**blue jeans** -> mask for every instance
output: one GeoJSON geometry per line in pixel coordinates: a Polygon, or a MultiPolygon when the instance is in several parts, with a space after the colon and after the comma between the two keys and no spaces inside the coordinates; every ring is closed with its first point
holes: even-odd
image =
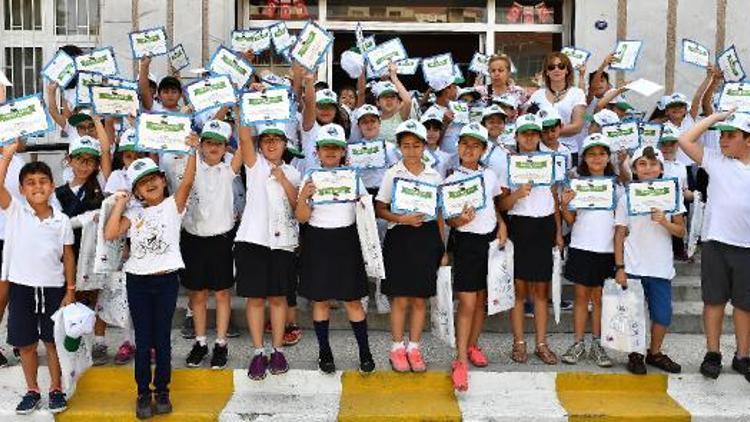
{"type": "Polygon", "coordinates": [[[139,395],[149,393],[152,380],[156,392],[169,392],[168,387],[171,381],[171,330],[172,320],[176,305],[179,282],[177,272],[167,274],[155,275],[144,275],[126,274],[126,283],[129,307],[135,333],[136,352],[134,361],[135,367],[135,377],[139,395]],[[151,348],[155,349],[156,359],[155,371],[152,378],[151,365],[151,348]]]}

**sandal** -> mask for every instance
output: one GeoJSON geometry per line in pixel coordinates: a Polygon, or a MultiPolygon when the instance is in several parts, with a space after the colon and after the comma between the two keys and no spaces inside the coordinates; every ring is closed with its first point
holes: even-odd
{"type": "Polygon", "coordinates": [[[525,341],[514,341],[512,349],[511,358],[514,361],[518,363],[526,363],[528,360],[528,356],[525,341]]]}
{"type": "Polygon", "coordinates": [[[542,362],[548,365],[555,365],[558,363],[558,359],[556,355],[551,350],[546,343],[539,343],[536,347],[535,354],[542,362]]]}

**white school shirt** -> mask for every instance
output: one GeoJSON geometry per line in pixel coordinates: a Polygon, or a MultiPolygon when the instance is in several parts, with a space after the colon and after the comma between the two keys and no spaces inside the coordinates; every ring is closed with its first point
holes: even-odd
{"type": "Polygon", "coordinates": [[[107,193],[112,194],[118,191],[123,190],[130,192],[131,190],[131,185],[130,181],[127,176],[127,173],[125,169],[119,169],[111,172],[103,192],[107,193]]]}
{"type": "MultiPolygon", "coordinates": [[[[581,250],[599,253],[614,253],[615,210],[589,210],[583,209],[576,211],[576,220],[572,226],[570,247],[581,250]]],[[[625,192],[620,186],[616,186],[615,191],[615,207],[623,200],[621,195],[625,192]]]]}
{"type": "Polygon", "coordinates": [[[473,176],[477,174],[482,174],[486,201],[485,206],[481,209],[476,211],[474,219],[467,224],[457,228],[458,231],[463,232],[479,234],[486,234],[492,232],[497,225],[497,217],[494,199],[501,194],[501,187],[498,179],[493,171],[487,168],[480,166],[478,170],[472,170],[465,167],[461,166],[450,176],[443,183],[449,183],[462,180],[473,176]]]}
{"type": "Polygon", "coordinates": [[[7,280],[17,284],[33,287],[61,287],[65,285],[64,266],[62,261],[64,245],[73,245],[74,237],[70,220],[60,209],[52,207],[52,215],[40,221],[34,210],[26,201],[11,197],[11,203],[6,210],[5,245],[3,253],[2,280],[7,280]]]}
{"type": "MultiPolygon", "coordinates": [[[[13,199],[17,199],[25,202],[25,199],[20,192],[19,174],[21,169],[25,164],[24,160],[17,155],[13,155],[8,168],[4,184],[6,189],[11,195],[13,199]]],[[[5,228],[6,224],[6,211],[0,209],[0,240],[4,239],[5,228]]]]}
{"type": "MultiPolygon", "coordinates": [[[[269,217],[268,213],[269,203],[267,189],[268,180],[271,176],[272,165],[266,158],[259,154],[253,167],[245,166],[246,174],[246,203],[235,240],[239,242],[245,242],[270,247],[271,243],[269,236],[269,217]]],[[[300,173],[290,165],[282,164],[282,170],[290,183],[296,187],[300,185],[300,173]]]]}
{"type": "Polygon", "coordinates": [[[704,149],[702,166],[709,175],[710,179],[707,192],[708,199],[704,216],[703,239],[716,241],[730,245],[746,248],[750,248],[750,165],[745,164],[738,160],[726,157],[718,150],[704,149]]]}
{"type": "MultiPolygon", "coordinates": [[[[440,149],[452,157],[457,155],[457,148],[460,132],[463,126],[463,124],[452,122],[445,126],[443,136],[440,145],[440,149]]],[[[450,110],[448,108],[439,104],[435,104],[430,108],[435,107],[442,114],[450,110]]]]}
{"type": "MultiPolygon", "coordinates": [[[[540,218],[554,214],[555,210],[555,204],[551,186],[533,186],[529,195],[516,201],[512,209],[508,211],[508,215],[513,215],[540,218]]],[[[507,165],[506,170],[500,179],[501,187],[512,191],[517,189],[517,187],[511,187],[509,183],[507,165]]]]}
{"type": "MultiPolygon", "coordinates": [[[[456,167],[458,163],[458,159],[457,155],[451,155],[439,149],[432,150],[427,147],[425,147],[423,154],[423,160],[427,161],[427,157],[428,155],[435,160],[431,167],[438,172],[443,180],[449,171],[456,167]]],[[[395,144],[386,143],[386,152],[389,168],[402,159],[402,155],[399,148],[395,144]]]]}
{"type": "MultiPolygon", "coordinates": [[[[628,227],[628,234],[625,238],[624,246],[624,263],[626,272],[633,275],[654,277],[671,280],[675,275],[673,262],[672,235],[658,223],[652,221],[650,214],[632,216],[628,215],[628,201],[627,196],[618,203],[615,215],[615,225],[628,227]]],[[[675,215],[686,212],[683,202],[679,202],[676,214],[667,213],[665,218],[670,219],[675,215]]]]}
{"type": "MultiPolygon", "coordinates": [[[[688,109],[688,112],[684,118],[679,128],[679,133],[684,133],[696,124],[695,120],[691,116],[688,109]]],[[[678,162],[686,166],[690,166],[696,163],[691,159],[683,152],[682,148],[678,146],[676,158],[678,162]]]]}
{"type": "MultiPolygon", "coordinates": [[[[334,203],[311,205],[311,214],[308,223],[311,226],[318,228],[330,229],[348,227],[355,223],[356,217],[355,210],[356,202],[348,202],[346,203],[334,203]]],[[[365,195],[366,189],[361,178],[357,177],[358,188],[360,195],[365,195]]],[[[300,192],[310,178],[310,173],[307,173],[300,184],[300,192]]]]}
{"type": "MultiPolygon", "coordinates": [[[[586,96],[582,89],[575,87],[570,87],[562,99],[554,104],[549,101],[546,96],[546,87],[535,91],[529,99],[527,104],[538,104],[539,108],[542,109],[553,107],[557,110],[561,117],[563,126],[571,123],[572,114],[575,107],[580,106],[587,107],[586,96]]],[[[580,133],[569,136],[560,137],[559,141],[567,147],[571,153],[578,153],[579,149],[579,137],[580,133]]]]}
{"type": "Polygon", "coordinates": [[[319,160],[317,154],[316,144],[318,131],[320,127],[317,121],[314,122],[312,127],[308,132],[301,128],[302,123],[300,119],[300,129],[301,133],[300,137],[301,141],[301,149],[306,158],[293,160],[294,166],[300,174],[304,175],[311,169],[316,168],[320,166],[319,160]]]}
{"type": "Polygon", "coordinates": [[[196,177],[189,197],[183,222],[184,229],[191,234],[203,237],[209,237],[229,232],[234,226],[233,182],[236,175],[231,166],[231,159],[222,161],[215,165],[211,166],[205,163],[199,154],[196,165],[196,177]]]}
{"type": "MultiPolygon", "coordinates": [[[[392,200],[394,180],[396,177],[400,178],[417,181],[434,185],[439,185],[443,180],[443,178],[436,169],[425,165],[421,173],[416,175],[410,172],[405,166],[403,160],[400,160],[387,170],[383,178],[381,186],[375,199],[389,206],[392,200]]],[[[398,223],[388,221],[388,229],[395,227],[398,223]]]]}
{"type": "Polygon", "coordinates": [[[481,159],[483,165],[494,173],[499,183],[507,173],[508,157],[509,153],[507,149],[502,145],[489,141],[487,148],[481,159]]]}
{"type": "Polygon", "coordinates": [[[180,233],[182,220],[185,212],[179,213],[177,207],[174,196],[166,197],[159,205],[144,207],[128,207],[124,215],[130,222],[128,233],[131,242],[129,259],[124,263],[123,270],[128,273],[140,275],[148,275],[175,271],[184,268],[180,247],[180,233]]]}

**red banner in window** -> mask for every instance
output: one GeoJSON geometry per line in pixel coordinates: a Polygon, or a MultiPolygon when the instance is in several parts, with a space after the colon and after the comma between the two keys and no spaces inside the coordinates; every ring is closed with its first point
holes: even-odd
{"type": "Polygon", "coordinates": [[[263,14],[270,19],[291,20],[303,20],[309,18],[306,2],[305,0],[268,0],[265,10],[263,14]]]}

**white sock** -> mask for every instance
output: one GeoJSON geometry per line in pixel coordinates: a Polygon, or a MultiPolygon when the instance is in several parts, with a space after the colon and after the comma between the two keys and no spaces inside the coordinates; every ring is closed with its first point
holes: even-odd
{"type": "Polygon", "coordinates": [[[417,349],[418,351],[419,347],[419,343],[418,342],[414,342],[410,341],[408,342],[407,351],[411,351],[417,349]]]}
{"type": "Polygon", "coordinates": [[[403,341],[399,342],[393,342],[392,345],[391,352],[396,351],[405,347],[403,341]]]}
{"type": "Polygon", "coordinates": [[[218,345],[224,347],[222,346],[226,346],[227,342],[228,341],[224,338],[217,338],[215,342],[218,345]]]}
{"type": "Polygon", "coordinates": [[[254,351],[254,355],[260,355],[264,353],[265,349],[262,347],[258,348],[255,348],[254,351]]]}
{"type": "Polygon", "coordinates": [[[202,346],[206,346],[207,344],[207,340],[206,336],[196,336],[195,340],[198,343],[202,346]]]}
{"type": "Polygon", "coordinates": [[[94,339],[94,344],[97,345],[105,345],[105,337],[103,336],[95,336],[94,339]]]}
{"type": "Polygon", "coordinates": [[[192,310],[188,303],[188,306],[186,308],[186,318],[190,318],[194,315],[193,314],[192,310]]]}

